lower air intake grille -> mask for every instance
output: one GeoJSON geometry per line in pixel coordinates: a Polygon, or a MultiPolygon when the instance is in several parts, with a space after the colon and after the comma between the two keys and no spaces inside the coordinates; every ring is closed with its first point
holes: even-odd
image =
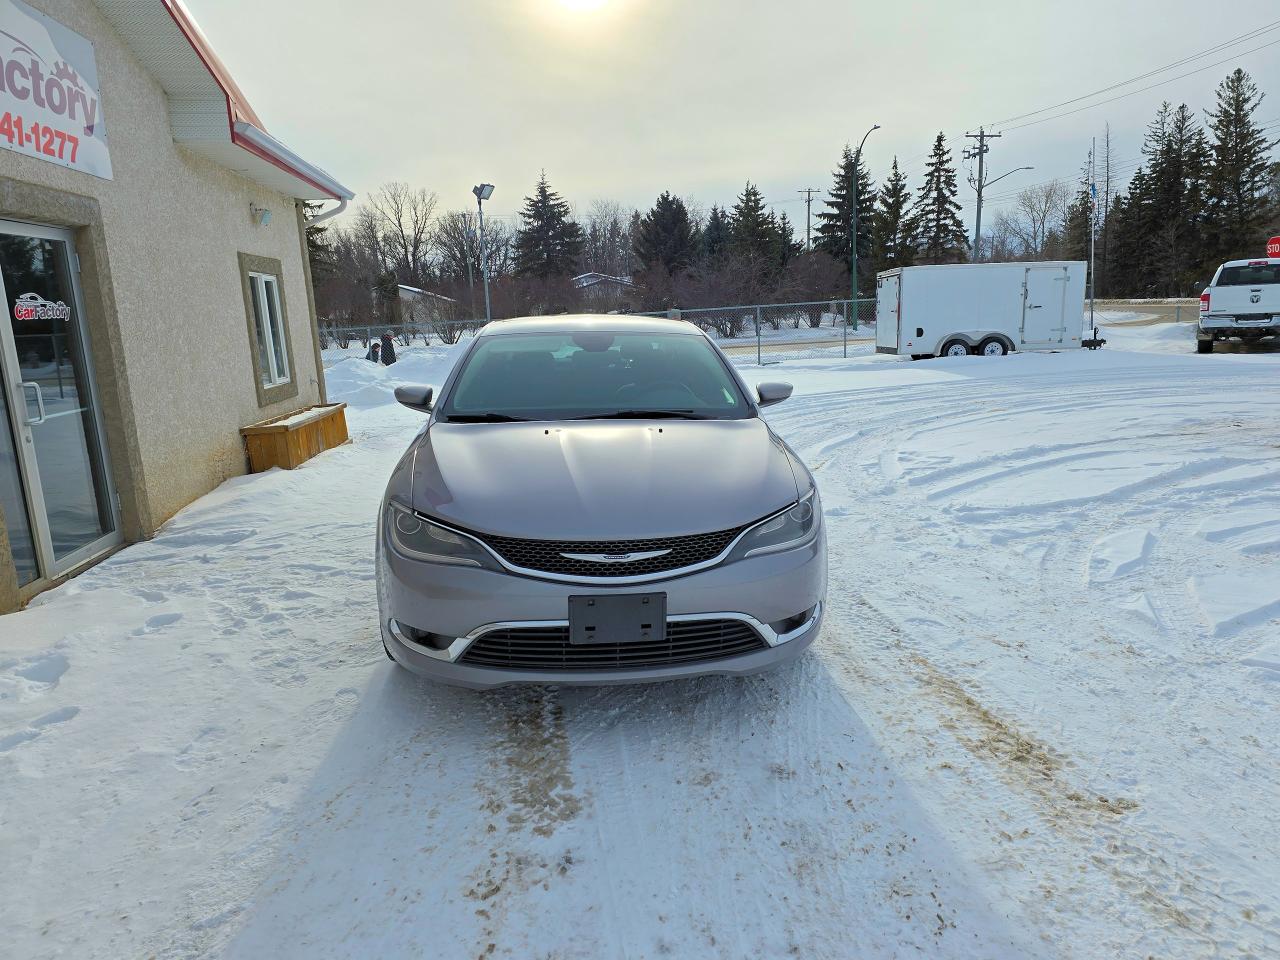
{"type": "Polygon", "coordinates": [[[764,649],[768,646],[751,626],[736,620],[668,622],[665,641],[649,643],[607,643],[583,645],[570,645],[568,626],[559,626],[498,629],[485,634],[469,646],[458,662],[469,665],[533,671],[610,670],[707,662],[764,649]]]}

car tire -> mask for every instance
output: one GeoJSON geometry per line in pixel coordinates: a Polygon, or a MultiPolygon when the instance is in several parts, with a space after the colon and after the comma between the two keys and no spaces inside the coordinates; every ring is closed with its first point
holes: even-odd
{"type": "Polygon", "coordinates": [[[947,342],[943,347],[939,355],[940,357],[959,356],[966,356],[971,354],[971,350],[968,344],[963,341],[956,339],[947,342]]]}
{"type": "Polygon", "coordinates": [[[1005,356],[1009,352],[1007,346],[1003,340],[995,337],[991,337],[983,341],[979,346],[976,352],[981,356],[1005,356]]]}
{"type": "Polygon", "coordinates": [[[1203,340],[1197,339],[1197,354],[1207,354],[1212,352],[1214,344],[1212,340],[1203,340]]]}

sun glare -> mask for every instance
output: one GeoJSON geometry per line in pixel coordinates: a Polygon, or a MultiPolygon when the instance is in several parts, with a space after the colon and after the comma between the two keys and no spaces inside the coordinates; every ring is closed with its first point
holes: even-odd
{"type": "Polygon", "coordinates": [[[589,12],[597,10],[605,6],[609,0],[558,0],[559,4],[568,10],[575,12],[589,12]]]}

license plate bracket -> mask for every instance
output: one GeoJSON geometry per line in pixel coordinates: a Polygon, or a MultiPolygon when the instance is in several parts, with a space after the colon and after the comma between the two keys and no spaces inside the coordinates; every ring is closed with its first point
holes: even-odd
{"type": "Polygon", "coordinates": [[[651,643],[664,641],[666,625],[666,593],[654,593],[603,595],[571,595],[568,600],[569,637],[571,645],[651,643]]]}

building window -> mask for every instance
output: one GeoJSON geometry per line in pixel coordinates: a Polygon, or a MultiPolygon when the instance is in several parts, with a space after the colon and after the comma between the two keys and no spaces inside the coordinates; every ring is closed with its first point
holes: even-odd
{"type": "Polygon", "coordinates": [[[253,376],[259,407],[268,407],[296,397],[299,392],[295,353],[292,348],[289,325],[289,313],[282,265],[279,260],[240,252],[238,256],[253,376]]]}
{"type": "Polygon", "coordinates": [[[249,276],[251,303],[253,309],[260,382],[264,388],[274,388],[290,382],[291,377],[286,336],[280,302],[278,277],[253,271],[249,276]]]}

